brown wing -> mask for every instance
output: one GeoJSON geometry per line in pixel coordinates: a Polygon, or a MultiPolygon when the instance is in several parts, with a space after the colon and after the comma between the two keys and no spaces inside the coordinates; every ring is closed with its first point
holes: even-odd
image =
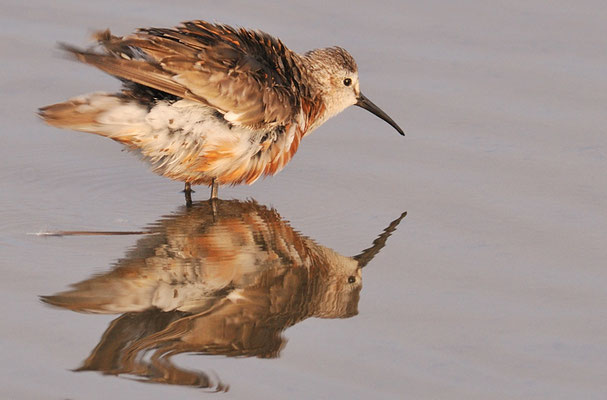
{"type": "Polygon", "coordinates": [[[204,103],[222,112],[231,123],[257,128],[291,123],[300,110],[300,97],[308,94],[307,88],[301,84],[301,58],[283,45],[281,41],[265,33],[199,21],[186,22],[174,29],[142,29],[128,37],[113,37],[108,30],[96,36],[105,52],[101,53],[80,50],[69,46],[63,46],[79,59],[121,79],[134,82],[180,97],[204,103]]]}

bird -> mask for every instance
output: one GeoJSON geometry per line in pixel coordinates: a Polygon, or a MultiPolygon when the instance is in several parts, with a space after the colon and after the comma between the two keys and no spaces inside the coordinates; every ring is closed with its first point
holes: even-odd
{"type": "Polygon", "coordinates": [[[219,185],[251,184],[263,176],[271,176],[283,169],[296,153],[302,139],[332,117],[353,105],[366,109],[389,124],[404,136],[403,130],[383,111],[361,92],[356,61],[346,50],[337,46],[312,50],[301,54],[290,50],[280,39],[261,31],[196,20],[182,23],[175,28],[141,28],[126,37],[114,36],[109,29],[93,34],[97,44],[85,49],[62,43],[61,48],[78,61],[95,67],[123,81],[118,93],[95,92],[75,97],[63,102],[39,108],[38,115],[51,126],[102,135],[120,143],[137,153],[159,175],[185,183],[186,204],[191,204],[192,185],[206,185],[211,187],[211,199],[217,199],[219,185]]]}

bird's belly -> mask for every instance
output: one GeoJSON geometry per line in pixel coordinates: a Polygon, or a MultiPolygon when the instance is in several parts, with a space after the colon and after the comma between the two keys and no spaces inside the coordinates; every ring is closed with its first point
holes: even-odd
{"type": "Polygon", "coordinates": [[[136,146],[143,158],[151,164],[155,172],[169,178],[194,184],[210,184],[214,178],[221,184],[254,183],[261,175],[273,175],[285,166],[296,150],[299,142],[298,130],[294,127],[288,130],[274,131],[255,130],[244,127],[231,125],[215,109],[185,99],[174,103],[161,102],[150,110],[144,121],[151,129],[140,137],[136,146]]]}

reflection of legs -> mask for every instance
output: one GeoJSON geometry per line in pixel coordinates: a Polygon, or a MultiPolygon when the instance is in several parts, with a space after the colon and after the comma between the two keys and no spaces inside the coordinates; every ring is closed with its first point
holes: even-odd
{"type": "Polygon", "coordinates": [[[218,187],[219,185],[215,178],[213,178],[211,186],[211,195],[210,199],[217,199],[218,197],[218,187]]]}
{"type": "Polygon", "coordinates": [[[184,190],[186,202],[187,207],[192,205],[192,201],[191,194],[193,192],[191,189],[191,185],[188,181],[187,183],[186,181],[184,190]]]}

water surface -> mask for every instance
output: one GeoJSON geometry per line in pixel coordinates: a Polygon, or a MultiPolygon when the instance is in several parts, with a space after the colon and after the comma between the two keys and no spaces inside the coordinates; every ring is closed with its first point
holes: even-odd
{"type": "MultiPolygon", "coordinates": [[[[605,237],[607,230],[607,141],[606,8],[602,1],[566,2],[513,1],[415,2],[273,2],[260,6],[230,2],[24,2],[1,0],[0,145],[0,247],[3,361],[0,396],[12,399],[198,398],[205,396],[254,399],[287,398],[603,399],[607,391],[607,283],[605,237]],[[234,323],[234,332],[248,325],[268,330],[271,342],[242,341],[236,352],[255,347],[264,357],[226,357],[226,347],[209,347],[211,330],[195,331],[196,346],[172,347],[185,341],[180,321],[208,321],[218,333],[216,316],[180,286],[174,304],[164,291],[152,308],[132,309],[133,301],[117,294],[107,301],[112,313],[99,313],[99,303],[92,303],[75,312],[47,304],[38,296],[53,296],[110,278],[127,268],[137,277],[146,259],[175,264],[158,249],[175,250],[182,267],[208,260],[210,244],[187,243],[205,234],[169,234],[167,221],[184,218],[182,185],[157,176],[117,144],[93,135],[45,127],[33,114],[38,107],[94,90],[116,90],[120,83],[98,71],[64,59],[54,45],[59,41],[82,45],[91,31],[108,27],[122,35],[139,26],[169,26],[194,17],[267,30],[298,51],[335,44],[347,48],[358,61],[363,92],[404,128],[408,135],[402,139],[387,124],[360,109],[349,109],[304,140],[297,155],[281,174],[248,187],[222,188],[220,196],[241,205],[249,201],[280,216],[270,223],[277,239],[289,233],[302,249],[323,249],[334,259],[354,261],[403,210],[408,213],[381,250],[363,270],[359,298],[337,295],[332,318],[321,318],[315,295],[307,295],[259,318],[264,323],[234,323]],[[159,228],[163,233],[145,235],[41,237],[29,234],[48,230],[137,231],[159,228]],[[227,393],[201,393],[206,378],[210,390],[230,388],[227,393]]],[[[263,268],[242,273],[252,281],[214,292],[195,280],[192,285],[218,303],[236,289],[265,304],[278,287],[300,293],[339,293],[328,284],[332,263],[325,263],[324,273],[311,274],[306,284],[298,275],[291,285],[275,286],[270,277],[287,282],[287,269],[263,268]]],[[[236,236],[250,249],[262,248],[259,236],[247,233],[243,221],[236,236]]],[[[298,269],[293,254],[266,246],[298,269]]],[[[221,227],[222,218],[196,221],[195,226],[221,227]]],[[[206,188],[196,188],[195,201],[207,198],[206,188]]],[[[242,257],[257,259],[248,249],[242,257]]]]}

